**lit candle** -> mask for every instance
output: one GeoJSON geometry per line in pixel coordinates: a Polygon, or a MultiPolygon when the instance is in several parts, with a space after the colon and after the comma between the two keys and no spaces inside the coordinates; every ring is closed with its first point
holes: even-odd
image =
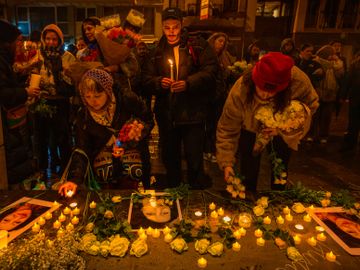
{"type": "Polygon", "coordinates": [[[45,217],[46,220],[50,220],[52,217],[52,213],[50,212],[46,212],[45,217]]]}
{"type": "Polygon", "coordinates": [[[150,225],[146,230],[146,234],[151,236],[152,235],[154,230],[153,229],[150,225]]]}
{"type": "Polygon", "coordinates": [[[74,194],[73,190],[68,190],[66,193],[66,197],[71,198],[74,194]]]}
{"type": "Polygon", "coordinates": [[[212,202],[209,206],[210,211],[211,210],[215,210],[216,206],[214,202],[212,202]]]}
{"type": "Polygon", "coordinates": [[[316,239],[320,241],[326,241],[327,238],[324,233],[321,233],[317,234],[317,235],[316,239]]]}
{"type": "Polygon", "coordinates": [[[246,228],[245,230],[242,226],[241,228],[237,230],[240,232],[241,236],[245,236],[246,234],[246,228]]]}
{"type": "Polygon", "coordinates": [[[166,243],[170,243],[173,239],[173,236],[169,233],[164,236],[164,240],[166,243]]]}
{"type": "Polygon", "coordinates": [[[89,206],[91,209],[97,208],[96,207],[96,202],[94,201],[92,201],[89,206]]]}
{"type": "Polygon", "coordinates": [[[316,246],[317,242],[317,240],[313,237],[307,239],[307,243],[312,246],[316,246]]]}
{"type": "Polygon", "coordinates": [[[299,245],[301,242],[301,238],[297,235],[296,234],[293,238],[294,241],[296,245],[299,245]]]}
{"type": "Polygon", "coordinates": [[[284,209],[283,207],[283,213],[286,215],[290,213],[290,210],[288,206],[287,205],[284,209]]]}
{"type": "Polygon", "coordinates": [[[276,219],[276,223],[280,225],[284,223],[284,220],[282,216],[280,214],[276,219]]]}
{"type": "Polygon", "coordinates": [[[79,222],[79,218],[76,216],[75,216],[71,219],[71,223],[74,225],[78,224],[79,222]]]}
{"type": "Polygon", "coordinates": [[[160,236],[160,230],[156,228],[155,228],[152,234],[152,237],[155,238],[159,238],[160,236]]]}
{"type": "Polygon", "coordinates": [[[265,244],[265,240],[261,237],[259,238],[257,238],[256,242],[258,246],[264,246],[265,244]]]}
{"type": "Polygon", "coordinates": [[[237,230],[233,232],[233,237],[234,235],[235,239],[239,240],[241,237],[242,236],[240,231],[238,230],[237,230]]]}
{"type": "Polygon", "coordinates": [[[315,228],[317,232],[323,232],[325,229],[324,228],[320,226],[316,226],[315,228]]]}
{"type": "Polygon", "coordinates": [[[309,214],[306,214],[303,218],[304,221],[307,222],[311,222],[312,219],[311,218],[309,214]]]}
{"type": "Polygon", "coordinates": [[[335,256],[331,250],[330,252],[326,253],[326,259],[331,262],[335,262],[336,260],[336,254],[335,256]]]}
{"type": "Polygon", "coordinates": [[[269,216],[266,216],[263,221],[263,223],[267,225],[271,224],[271,220],[269,216]]]}
{"type": "Polygon", "coordinates": [[[54,207],[58,207],[59,205],[60,204],[56,201],[54,201],[53,204],[54,207]]]}
{"type": "Polygon", "coordinates": [[[205,268],[207,265],[207,260],[204,258],[202,257],[198,259],[197,263],[199,268],[205,268]]]}
{"type": "Polygon", "coordinates": [[[142,232],[139,236],[140,239],[142,240],[146,240],[147,238],[147,236],[145,232],[143,234],[142,232]]]}
{"type": "Polygon", "coordinates": [[[76,207],[74,207],[76,208],[72,210],[72,214],[75,215],[79,215],[80,213],[80,209],[76,207]]]}
{"type": "Polygon", "coordinates": [[[71,223],[70,223],[66,225],[66,231],[70,232],[74,230],[74,225],[71,223]]]}
{"type": "Polygon", "coordinates": [[[314,205],[310,205],[308,208],[309,211],[312,212],[314,211],[314,205]]]}
{"type": "Polygon", "coordinates": [[[168,226],[165,226],[164,230],[163,228],[163,234],[166,235],[170,233],[171,231],[171,230],[168,226]]]}
{"type": "Polygon", "coordinates": [[[58,218],[59,223],[60,222],[64,222],[66,220],[66,216],[65,215],[64,216],[62,212],[61,214],[58,218]]]}
{"type": "Polygon", "coordinates": [[[174,68],[173,61],[170,59],[168,59],[168,60],[170,67],[170,76],[171,80],[174,80],[174,68]]]}
{"type": "Polygon", "coordinates": [[[237,252],[240,251],[241,247],[241,246],[237,241],[233,243],[232,246],[232,250],[237,252]]]}
{"type": "Polygon", "coordinates": [[[256,229],[254,233],[255,237],[262,237],[263,235],[263,234],[262,230],[258,229],[257,230],[256,229]]]}
{"type": "Polygon", "coordinates": [[[38,224],[41,226],[43,226],[45,223],[46,222],[44,218],[42,217],[41,216],[38,220],[38,224]]]}
{"type": "Polygon", "coordinates": [[[4,230],[0,230],[0,250],[7,247],[8,241],[8,231],[4,230]]]}
{"type": "Polygon", "coordinates": [[[71,211],[69,207],[65,207],[63,211],[64,214],[67,215],[71,213],[71,211]]]}
{"type": "Polygon", "coordinates": [[[193,214],[195,214],[195,216],[200,217],[202,216],[202,212],[201,211],[197,211],[193,214]]]}
{"type": "Polygon", "coordinates": [[[286,215],[285,218],[287,221],[291,222],[293,219],[293,217],[290,213],[286,215]]]}
{"type": "Polygon", "coordinates": [[[53,224],[53,228],[55,229],[59,229],[61,225],[61,224],[57,219],[53,224]]]}
{"type": "Polygon", "coordinates": [[[223,208],[219,208],[217,211],[217,212],[219,216],[223,216],[224,215],[224,211],[223,208]]]}
{"type": "Polygon", "coordinates": [[[140,235],[146,232],[145,231],[142,227],[141,227],[140,227],[137,232],[139,236],[140,235]]]}
{"type": "Polygon", "coordinates": [[[226,223],[230,222],[231,220],[232,219],[228,216],[224,216],[226,217],[223,217],[223,221],[226,223]]]}
{"type": "Polygon", "coordinates": [[[296,224],[294,227],[298,230],[300,231],[304,230],[304,226],[300,224],[296,224]]]}
{"type": "Polygon", "coordinates": [[[40,226],[36,221],[32,227],[32,232],[37,233],[40,231],[40,226]]]}
{"type": "Polygon", "coordinates": [[[78,205],[76,204],[78,203],[74,202],[69,205],[71,208],[74,208],[78,205]]]}
{"type": "Polygon", "coordinates": [[[65,232],[62,228],[59,228],[57,232],[57,237],[60,238],[64,236],[65,232]]]}
{"type": "Polygon", "coordinates": [[[217,211],[213,210],[215,211],[212,211],[210,216],[212,216],[210,217],[215,219],[218,218],[218,214],[217,211]]]}

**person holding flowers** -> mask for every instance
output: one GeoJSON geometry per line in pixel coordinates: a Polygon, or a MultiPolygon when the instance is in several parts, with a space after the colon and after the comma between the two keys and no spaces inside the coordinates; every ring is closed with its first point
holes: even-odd
{"type": "Polygon", "coordinates": [[[84,182],[87,173],[89,173],[88,167],[90,166],[95,173],[97,182],[107,187],[119,187],[134,188],[137,183],[137,179],[143,181],[145,187],[149,187],[150,162],[147,142],[147,138],[153,125],[153,121],[151,116],[147,111],[145,103],[137,97],[134,93],[126,91],[119,91],[110,74],[101,69],[93,69],[86,72],[83,76],[79,85],[80,95],[84,104],[77,117],[76,144],[77,151],[73,155],[69,162],[66,174],[68,181],[61,184],[59,191],[62,195],[66,194],[68,190],[76,191],[78,185],[84,182]],[[125,163],[124,157],[127,151],[133,150],[137,149],[140,154],[142,164],[138,164],[134,167],[135,171],[128,167],[124,169],[125,163]]]}
{"type": "MultiPolygon", "coordinates": [[[[258,175],[261,157],[253,153],[257,137],[260,133],[272,140],[268,147],[272,146],[278,159],[282,159],[284,167],[282,175],[286,178],[291,149],[296,149],[298,143],[308,130],[312,115],[318,107],[318,97],[307,76],[301,70],[294,66],[294,62],[290,57],[277,52],[271,52],[262,57],[252,70],[241,77],[232,88],[225,103],[223,112],[220,118],[217,129],[217,158],[219,166],[223,171],[226,182],[230,176],[235,176],[233,168],[236,162],[237,151],[240,164],[240,174],[245,177],[244,183],[248,191],[256,191],[258,175]],[[297,101],[307,107],[304,111],[305,120],[295,134],[280,134],[281,129],[271,123],[277,122],[275,114],[284,112],[288,108],[292,101],[297,101]],[[273,121],[263,122],[256,119],[257,111],[266,106],[274,109],[266,118],[273,121]]],[[[275,181],[273,172],[271,188],[279,188],[275,181]]]]}

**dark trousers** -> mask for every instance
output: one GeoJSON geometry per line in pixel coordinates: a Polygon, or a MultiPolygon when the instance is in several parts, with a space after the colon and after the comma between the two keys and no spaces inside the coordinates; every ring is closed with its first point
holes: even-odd
{"type": "Polygon", "coordinates": [[[180,185],[182,179],[181,160],[182,162],[181,153],[181,147],[183,143],[187,167],[187,178],[188,182],[192,188],[203,188],[210,185],[210,179],[204,175],[203,159],[204,139],[204,124],[190,124],[174,126],[167,121],[162,121],[162,119],[157,118],[159,129],[161,153],[163,163],[166,169],[167,179],[169,187],[175,187],[180,185]]]}
{"type": "MultiPolygon", "coordinates": [[[[255,133],[244,130],[242,129],[237,153],[240,164],[240,173],[244,178],[244,183],[247,190],[252,191],[256,191],[257,184],[258,180],[258,176],[260,167],[261,155],[254,156],[252,152],[256,137],[255,133]]],[[[291,153],[291,150],[279,135],[273,138],[273,146],[276,153],[277,157],[282,159],[285,167],[285,172],[288,173],[288,165],[291,153]]],[[[271,189],[280,189],[279,185],[275,185],[274,182],[275,179],[273,169],[271,172],[271,189]]],[[[270,151],[271,149],[271,141],[267,146],[267,150],[270,151]]]]}
{"type": "Polygon", "coordinates": [[[326,102],[320,101],[320,105],[318,109],[314,115],[313,116],[312,120],[312,124],[308,135],[316,139],[327,139],[329,135],[332,116],[335,110],[335,101],[333,102],[326,102]]]}

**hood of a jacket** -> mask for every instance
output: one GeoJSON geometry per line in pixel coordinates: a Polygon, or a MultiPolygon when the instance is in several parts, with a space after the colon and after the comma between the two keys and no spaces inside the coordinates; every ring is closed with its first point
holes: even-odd
{"type": "Polygon", "coordinates": [[[295,45],[294,41],[290,38],[284,38],[286,39],[282,40],[281,44],[280,51],[284,53],[284,48],[286,44],[291,43],[293,47],[292,51],[293,50],[295,50],[295,45]]]}
{"type": "Polygon", "coordinates": [[[58,47],[61,47],[64,43],[64,38],[63,34],[61,30],[57,25],[53,24],[48,24],[43,30],[41,34],[41,41],[44,46],[45,44],[45,36],[46,32],[51,31],[55,32],[58,36],[60,41],[58,47]]]}

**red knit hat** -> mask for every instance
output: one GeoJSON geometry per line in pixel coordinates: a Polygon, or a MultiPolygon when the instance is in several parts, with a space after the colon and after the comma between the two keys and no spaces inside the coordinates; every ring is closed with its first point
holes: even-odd
{"type": "Polygon", "coordinates": [[[295,62],[290,57],[283,54],[279,52],[270,52],[261,58],[256,64],[252,72],[252,79],[257,87],[264,91],[271,92],[276,92],[284,90],[289,85],[291,78],[291,70],[295,62]]]}

